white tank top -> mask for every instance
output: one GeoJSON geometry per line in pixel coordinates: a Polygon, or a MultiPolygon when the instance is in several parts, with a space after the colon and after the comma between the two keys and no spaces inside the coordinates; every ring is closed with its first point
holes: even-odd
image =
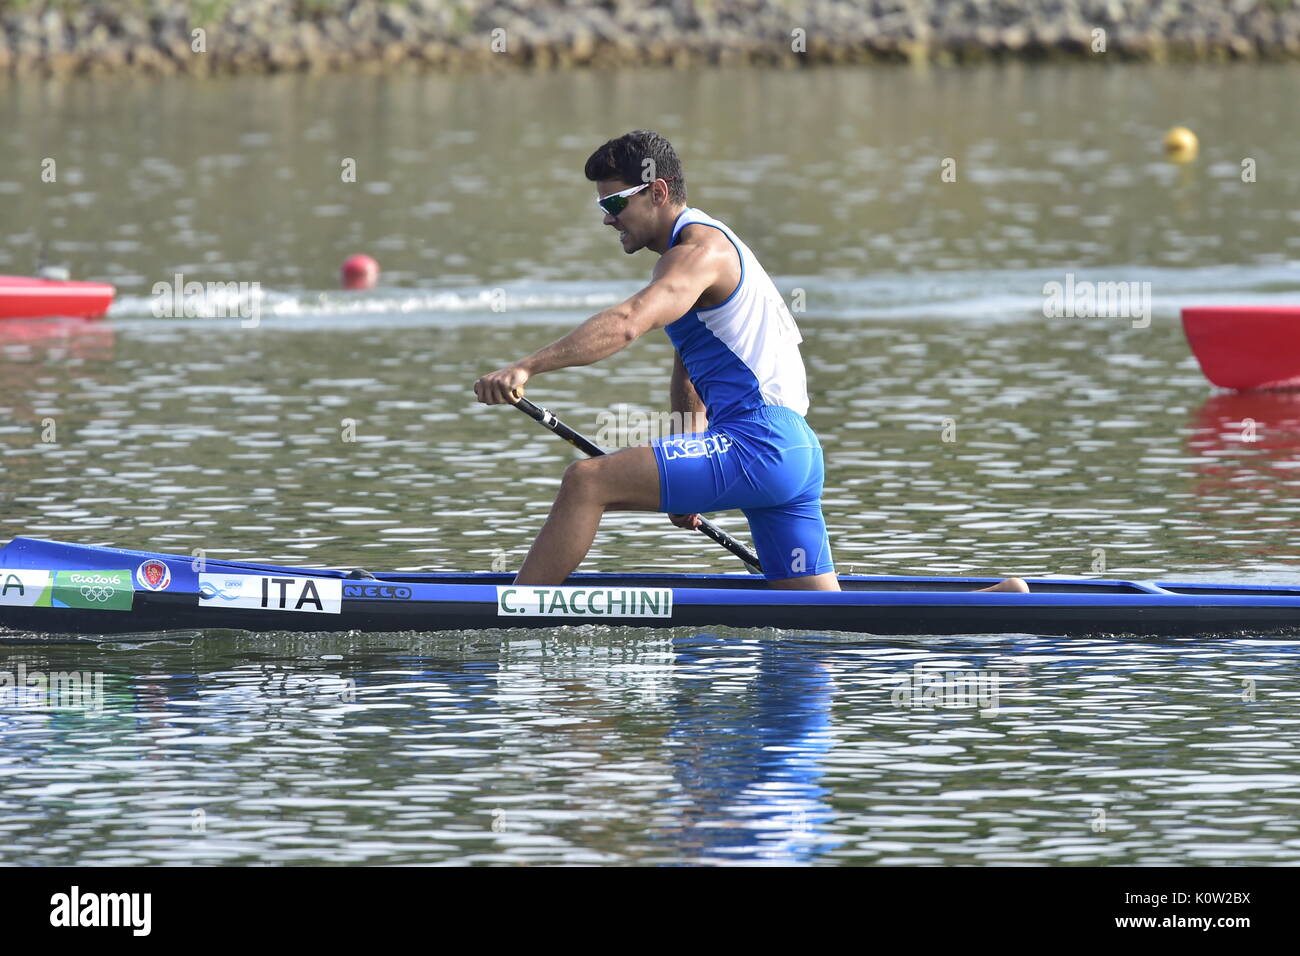
{"type": "Polygon", "coordinates": [[[805,371],[798,345],[803,340],[784,300],[750,249],[723,223],[690,206],[675,221],[669,248],[675,244],[681,229],[690,224],[703,224],[720,230],[732,243],[740,256],[741,274],[739,284],[722,304],[708,309],[692,309],[665,328],[708,412],[710,425],[771,405],[788,407],[802,416],[807,414],[808,402],[805,371]]]}

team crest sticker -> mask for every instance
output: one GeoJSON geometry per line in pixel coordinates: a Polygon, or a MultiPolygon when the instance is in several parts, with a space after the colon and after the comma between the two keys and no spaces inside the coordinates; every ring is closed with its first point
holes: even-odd
{"type": "Polygon", "coordinates": [[[144,562],[136,569],[135,578],[140,587],[153,591],[160,591],[165,589],[171,584],[171,576],[169,567],[161,560],[151,559],[144,562]]]}

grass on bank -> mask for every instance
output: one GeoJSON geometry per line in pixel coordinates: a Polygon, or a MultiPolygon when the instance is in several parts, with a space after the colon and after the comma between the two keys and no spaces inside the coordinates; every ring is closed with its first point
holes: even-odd
{"type": "MultiPolygon", "coordinates": [[[[103,0],[0,0],[0,14],[38,14],[50,8],[67,14],[89,5],[102,10],[113,9],[147,14],[155,12],[161,7],[173,10],[180,6],[187,10],[193,23],[218,23],[240,0],[103,0]]],[[[292,0],[295,18],[302,20],[314,20],[347,10],[356,0],[292,0]]],[[[1279,13],[1300,11],[1300,0],[1256,0],[1258,6],[1279,13]]],[[[410,6],[413,0],[379,0],[384,6],[410,6]]],[[[947,4],[964,2],[964,0],[933,0],[935,7],[940,8],[947,4]]],[[[1144,6],[1153,7],[1163,4],[1166,0],[1145,0],[1144,6]]],[[[459,6],[458,0],[443,0],[443,4],[454,8],[459,6]]],[[[697,6],[709,5],[717,0],[693,0],[697,6]]],[[[594,4],[599,0],[588,0],[594,4]]]]}
{"type": "MultiPolygon", "coordinates": [[[[68,12],[88,5],[103,9],[114,9],[148,11],[159,5],[159,0],[0,0],[0,13],[13,12],[38,12],[48,8],[68,12]]],[[[183,6],[193,14],[220,17],[240,0],[170,0],[169,7],[183,6]]],[[[294,0],[293,4],[299,17],[305,17],[344,10],[356,0],[294,0]]],[[[1300,0],[1256,0],[1261,6],[1281,12],[1300,9],[1300,0]]],[[[413,0],[379,0],[387,6],[409,6],[413,0]]],[[[935,7],[940,8],[947,4],[964,2],[964,0],[934,0],[935,7]]],[[[1162,5],[1165,0],[1146,0],[1143,6],[1152,7],[1162,5]]],[[[697,6],[708,5],[712,0],[694,0],[697,6]]],[[[450,5],[455,5],[453,0],[445,0],[450,5]]]]}
{"type": "MultiPolygon", "coordinates": [[[[0,13],[39,13],[50,8],[67,14],[89,5],[101,9],[112,9],[145,13],[151,12],[160,5],[158,0],[0,0],[0,13]]],[[[182,7],[188,10],[194,20],[219,20],[240,0],[174,0],[166,6],[171,8],[182,7]]],[[[323,14],[344,11],[355,0],[294,0],[293,6],[298,17],[308,19],[323,14]]],[[[386,6],[409,6],[413,0],[381,0],[386,6]]]]}

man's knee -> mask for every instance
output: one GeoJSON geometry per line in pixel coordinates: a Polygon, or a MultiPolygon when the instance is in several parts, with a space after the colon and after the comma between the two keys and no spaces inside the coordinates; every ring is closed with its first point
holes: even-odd
{"type": "Polygon", "coordinates": [[[588,458],[575,461],[566,468],[562,480],[562,487],[573,493],[588,497],[604,499],[609,497],[613,492],[606,458],[588,458]]]}

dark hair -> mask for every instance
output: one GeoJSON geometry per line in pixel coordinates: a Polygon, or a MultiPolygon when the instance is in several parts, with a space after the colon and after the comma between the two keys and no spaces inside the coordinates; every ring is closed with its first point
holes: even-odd
{"type": "Polygon", "coordinates": [[[646,181],[647,170],[653,170],[655,178],[668,179],[669,198],[674,203],[686,204],[686,180],[680,161],[671,144],[661,134],[648,130],[636,130],[605,142],[586,161],[584,172],[587,179],[593,182],[604,180],[617,179],[631,186],[646,181]],[[653,166],[645,166],[648,159],[653,166]]]}

